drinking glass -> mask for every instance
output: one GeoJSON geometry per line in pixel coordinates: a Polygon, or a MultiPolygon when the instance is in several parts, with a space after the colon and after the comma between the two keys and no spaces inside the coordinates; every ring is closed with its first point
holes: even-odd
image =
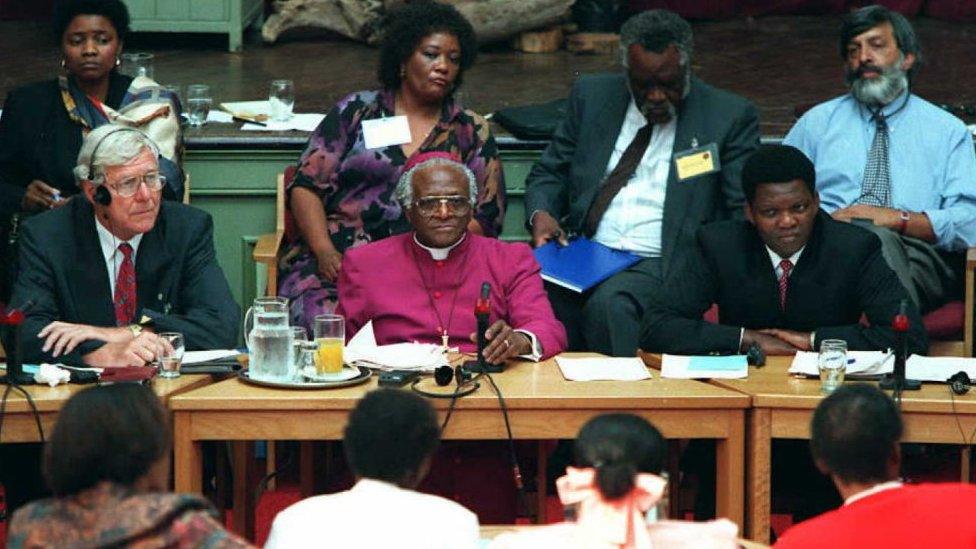
{"type": "Polygon", "coordinates": [[[317,347],[317,352],[315,360],[315,372],[318,377],[336,376],[341,372],[343,365],[344,327],[344,318],[340,315],[317,315],[314,320],[314,334],[317,347]]]}
{"type": "Polygon", "coordinates": [[[275,80],[270,83],[269,99],[271,118],[276,121],[286,121],[292,118],[292,113],[295,99],[294,94],[294,86],[292,80],[275,80]]]}
{"type": "Polygon", "coordinates": [[[144,76],[153,79],[154,75],[153,54],[144,52],[133,52],[131,53],[123,53],[121,56],[121,65],[119,69],[121,73],[135,78],[140,76],[144,76]]]}
{"type": "Polygon", "coordinates": [[[826,339],[821,342],[820,352],[818,358],[818,365],[821,382],[821,389],[823,393],[830,394],[835,390],[843,383],[845,375],[847,362],[847,346],[846,341],[837,339],[826,339]]]}
{"type": "Polygon", "coordinates": [[[198,127],[205,124],[212,105],[212,98],[210,86],[201,84],[195,84],[187,87],[186,98],[186,112],[188,123],[192,126],[198,127]]]}
{"type": "Polygon", "coordinates": [[[185,348],[184,337],[181,333],[171,332],[159,333],[159,337],[169,344],[165,347],[159,358],[159,377],[164,378],[178,378],[181,374],[180,370],[185,348]]]}
{"type": "Polygon", "coordinates": [[[304,365],[305,357],[303,351],[304,347],[309,341],[307,330],[302,326],[291,326],[293,341],[295,368],[296,375],[300,377],[304,370],[304,365]]]}

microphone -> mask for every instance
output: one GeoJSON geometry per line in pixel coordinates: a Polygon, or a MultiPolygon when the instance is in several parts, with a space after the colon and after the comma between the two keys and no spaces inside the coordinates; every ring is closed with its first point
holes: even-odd
{"type": "Polygon", "coordinates": [[[491,310],[490,301],[490,293],[491,287],[489,282],[485,281],[482,285],[480,295],[475,304],[475,315],[477,323],[477,360],[465,362],[465,366],[468,370],[476,372],[499,373],[503,371],[504,364],[491,364],[486,361],[484,357],[484,350],[487,345],[487,341],[485,334],[489,327],[489,318],[491,310]]]}
{"type": "Polygon", "coordinates": [[[0,383],[15,385],[34,384],[33,375],[23,373],[23,367],[21,347],[22,331],[22,325],[25,320],[25,314],[34,307],[35,303],[34,299],[30,299],[19,308],[8,308],[0,314],[0,325],[5,333],[4,340],[8,347],[8,352],[6,370],[6,376],[0,376],[0,383]]]}
{"type": "Polygon", "coordinates": [[[897,392],[904,390],[919,390],[921,386],[921,381],[906,379],[907,339],[907,333],[910,327],[910,322],[907,312],[907,299],[902,299],[899,308],[899,312],[893,317],[891,327],[895,337],[895,344],[894,353],[895,361],[892,374],[886,374],[882,379],[879,384],[882,389],[891,389],[897,392]]]}

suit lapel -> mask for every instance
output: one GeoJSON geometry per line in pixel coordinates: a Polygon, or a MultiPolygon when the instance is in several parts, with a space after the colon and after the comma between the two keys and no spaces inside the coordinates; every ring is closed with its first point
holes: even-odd
{"type": "Polygon", "coordinates": [[[609,97],[593,121],[592,128],[584,128],[580,131],[585,135],[591,136],[588,143],[582,144],[593,152],[592,161],[585,168],[582,181],[594,183],[587,186],[588,196],[584,197],[587,207],[583,215],[585,223],[585,214],[603,183],[606,170],[632,97],[626,83],[626,77],[622,74],[621,83],[609,97]]]}
{"type": "Polygon", "coordinates": [[[165,224],[163,220],[164,207],[161,207],[157,221],[152,230],[144,234],[139,246],[136,261],[137,311],[145,307],[156,308],[159,301],[158,294],[167,292],[163,280],[171,261],[171,256],[166,245],[165,236],[165,224]]]}
{"type": "Polygon", "coordinates": [[[662,273],[667,276],[674,245],[680,235],[686,212],[695,189],[695,184],[683,184],[678,182],[673,157],[674,153],[686,150],[692,147],[693,140],[698,139],[700,146],[704,144],[698,135],[700,128],[699,114],[701,110],[697,89],[698,79],[692,76],[690,92],[683,102],[679,111],[675,133],[675,137],[669,169],[664,206],[662,234],[662,273]]]}
{"type": "Polygon", "coordinates": [[[75,256],[70,269],[72,273],[70,282],[76,317],[79,322],[102,326],[115,326],[114,302],[109,283],[108,272],[95,227],[96,222],[92,208],[85,198],[80,195],[73,199],[74,205],[73,217],[75,248],[75,256]]]}

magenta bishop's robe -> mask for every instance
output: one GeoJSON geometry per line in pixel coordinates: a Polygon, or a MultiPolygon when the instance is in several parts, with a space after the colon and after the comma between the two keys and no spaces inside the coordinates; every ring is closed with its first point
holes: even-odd
{"type": "Polygon", "coordinates": [[[491,306],[490,323],[503,318],[512,328],[528,331],[535,335],[542,347],[544,359],[564,351],[567,344],[564,326],[555,318],[540,278],[540,268],[528,246],[520,243],[509,243],[468,233],[443,262],[434,260],[428,251],[417,244],[412,233],[389,237],[360,247],[349,249],[343,258],[338,284],[339,297],[337,313],[345,315],[347,340],[372,319],[377,344],[385,344],[414,341],[441,344],[439,326],[445,326],[450,337],[449,344],[465,352],[474,352],[477,348],[468,337],[477,330],[474,309],[483,281],[491,283],[491,306]],[[432,309],[431,302],[437,307],[440,317],[432,309]]]}

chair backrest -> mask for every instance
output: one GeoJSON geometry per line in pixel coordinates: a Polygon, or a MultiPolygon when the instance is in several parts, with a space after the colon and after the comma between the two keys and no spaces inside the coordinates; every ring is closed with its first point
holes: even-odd
{"type": "Polygon", "coordinates": [[[275,212],[276,218],[275,233],[284,234],[287,239],[288,234],[287,227],[290,221],[285,217],[290,216],[286,210],[285,187],[285,182],[289,174],[289,170],[287,167],[285,172],[278,174],[276,182],[276,199],[275,212]]]}
{"type": "Polygon", "coordinates": [[[285,183],[293,179],[297,170],[294,165],[289,165],[279,177],[278,186],[277,220],[281,225],[275,228],[282,231],[284,242],[294,242],[299,233],[293,216],[290,209],[286,208],[286,204],[285,183]]]}

